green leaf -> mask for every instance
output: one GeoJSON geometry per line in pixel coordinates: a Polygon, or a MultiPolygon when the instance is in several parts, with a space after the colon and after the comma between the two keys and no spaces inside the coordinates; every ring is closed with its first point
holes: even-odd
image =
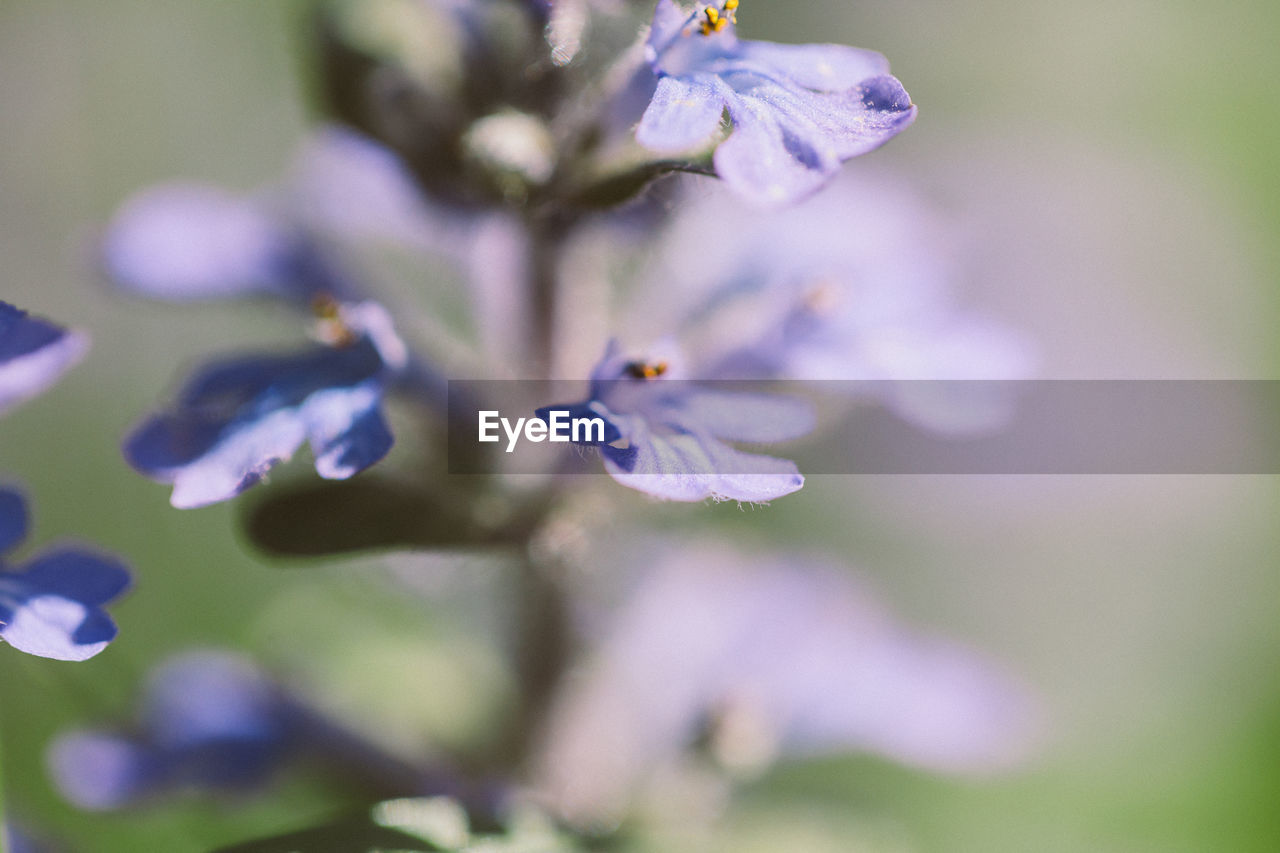
{"type": "Polygon", "coordinates": [[[246,537],[258,548],[270,555],[308,557],[390,549],[455,549],[500,546],[511,543],[511,537],[502,531],[479,525],[437,496],[408,484],[366,475],[353,480],[268,489],[259,501],[250,504],[241,521],[246,537]]]}

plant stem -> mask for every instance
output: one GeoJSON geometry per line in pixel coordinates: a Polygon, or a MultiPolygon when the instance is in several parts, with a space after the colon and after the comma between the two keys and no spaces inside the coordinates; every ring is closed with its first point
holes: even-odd
{"type": "Polygon", "coordinates": [[[572,639],[570,633],[570,604],[564,587],[558,562],[528,557],[520,574],[520,606],[515,661],[521,696],[521,758],[525,760],[533,739],[545,718],[548,707],[569,660],[572,639]]]}
{"type": "Polygon", "coordinates": [[[559,288],[560,262],[566,240],[572,228],[572,221],[555,213],[530,216],[527,222],[530,240],[529,254],[528,302],[531,313],[529,331],[529,367],[539,376],[550,379],[555,366],[555,350],[557,299],[559,288]]]}
{"type": "Polygon", "coordinates": [[[5,781],[3,754],[3,743],[2,730],[0,730],[0,853],[8,853],[9,849],[8,840],[8,826],[6,821],[4,803],[6,790],[5,781]]]}
{"type": "MultiPolygon", "coordinates": [[[[554,491],[537,498],[523,535],[524,545],[517,570],[512,658],[519,694],[517,713],[502,752],[515,768],[526,765],[556,688],[569,662],[573,639],[570,625],[571,603],[564,581],[564,563],[554,554],[545,553],[534,544],[556,502],[554,491]]],[[[574,224],[573,216],[546,211],[529,213],[526,218],[529,240],[527,296],[530,313],[527,375],[550,379],[555,368],[557,303],[563,251],[574,224]]]]}

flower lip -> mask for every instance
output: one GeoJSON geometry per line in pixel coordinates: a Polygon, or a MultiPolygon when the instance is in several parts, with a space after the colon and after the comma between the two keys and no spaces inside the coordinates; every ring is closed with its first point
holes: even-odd
{"type": "Polygon", "coordinates": [[[634,359],[623,356],[615,340],[591,374],[589,398],[574,404],[539,408],[535,414],[546,422],[553,411],[604,419],[604,441],[579,442],[599,446],[606,472],[620,483],[659,498],[682,501],[723,500],[762,503],[798,490],[805,481],[792,461],[737,450],[729,442],[768,443],[801,437],[813,428],[814,414],[806,402],[776,395],[719,389],[694,381],[684,381],[674,351],[670,359],[634,359]]]}
{"type": "MultiPolygon", "coordinates": [[[[101,607],[123,593],[132,584],[129,572],[119,560],[75,548],[63,547],[44,552],[16,571],[9,571],[0,561],[0,639],[19,650],[42,657],[70,661],[83,661],[99,653],[116,636],[117,627],[101,607]]],[[[0,487],[0,551],[8,550],[18,544],[26,533],[27,517],[25,501],[18,492],[0,487]]]]}
{"type": "Polygon", "coordinates": [[[636,127],[636,140],[646,149],[673,154],[713,153],[714,172],[741,196],[763,208],[798,201],[828,183],[842,162],[876,149],[913,122],[917,110],[901,84],[890,76],[888,61],[877,52],[834,44],[784,44],[738,39],[731,21],[733,8],[708,6],[691,15],[669,0],[658,0],[645,56],[658,79],[649,104],[636,127]],[[724,134],[726,117],[731,130],[724,134]]]}
{"type": "Polygon", "coordinates": [[[83,357],[89,346],[88,336],[82,332],[67,329],[40,318],[34,317],[0,299],[0,414],[45,390],[83,357]]]}

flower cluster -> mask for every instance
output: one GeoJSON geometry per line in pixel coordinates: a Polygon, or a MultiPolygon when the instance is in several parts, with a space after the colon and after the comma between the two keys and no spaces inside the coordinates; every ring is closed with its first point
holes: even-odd
{"type": "MultiPolygon", "coordinates": [[[[66,733],[49,750],[49,770],[66,799],[89,811],[159,804],[171,792],[264,791],[282,767],[305,763],[346,779],[362,803],[392,796],[355,829],[351,849],[400,848],[407,825],[437,849],[576,849],[586,836],[625,825],[667,774],[714,765],[722,782],[812,754],[866,752],[931,773],[983,773],[1024,758],[1034,727],[1033,702],[997,665],[957,644],[906,627],[845,572],[818,557],[770,548],[766,557],[691,538],[645,554],[647,508],[633,494],[685,504],[777,502],[806,486],[797,454],[772,448],[822,429],[822,410],[800,381],[824,379],[936,429],[972,428],[982,418],[896,386],[897,380],[1020,377],[1032,370],[1031,350],[1011,328],[959,306],[944,228],[904,180],[840,175],[842,163],[878,148],[915,121],[917,108],[880,53],[834,44],[784,45],[738,38],[739,0],[691,8],[598,0],[333,0],[314,20],[319,92],[332,123],[315,132],[284,179],[247,194],[188,180],[147,189],[124,201],[97,241],[99,267],[119,295],[181,303],[236,300],[297,322],[294,344],[226,353],[205,362],[123,438],[123,456],[136,472],[171,487],[170,503],[179,510],[232,501],[248,513],[247,538],[265,551],[290,541],[296,554],[332,556],[355,549],[468,550],[509,569],[511,612],[486,621],[510,629],[509,701],[490,742],[428,768],[372,745],[376,738],[338,726],[246,657],[206,651],[169,659],[153,672],[132,723],[66,733]],[[454,402],[487,411],[504,381],[534,389],[518,414],[545,433],[561,415],[600,423],[533,477],[474,441],[454,402]],[[257,486],[307,444],[314,463],[299,488],[257,486]],[[597,456],[610,479],[570,477],[579,456],[597,456]],[[486,463],[478,477],[446,470],[459,455],[486,463]],[[549,381],[584,383],[555,403],[549,381]],[[479,380],[460,393],[444,376],[479,380]]],[[[103,607],[130,583],[121,564],[77,549],[56,550],[0,575],[0,638],[47,658],[85,659],[116,635],[103,607]]],[[[37,392],[84,351],[84,338],[0,304],[0,410],[37,392]]],[[[25,505],[18,493],[0,490],[0,551],[25,536],[25,505]]],[[[396,600],[424,589],[393,557],[396,600]]],[[[714,508],[675,509],[697,519],[714,508]]]]}

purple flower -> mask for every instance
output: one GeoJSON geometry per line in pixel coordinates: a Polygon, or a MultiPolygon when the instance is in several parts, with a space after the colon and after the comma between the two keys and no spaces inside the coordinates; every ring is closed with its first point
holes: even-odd
{"type": "Polygon", "coordinates": [[[700,194],[672,222],[667,243],[639,296],[646,324],[638,333],[657,334],[675,329],[696,348],[690,353],[708,378],[835,380],[830,388],[881,399],[901,415],[922,426],[947,431],[984,428],[999,423],[1007,405],[968,393],[958,402],[945,396],[946,383],[914,380],[1008,380],[1029,378],[1034,368],[1033,348],[1015,329],[979,311],[958,305],[951,288],[956,278],[955,229],[905,187],[893,181],[849,174],[836,180],[830,190],[785,210],[751,214],[727,191],[700,194]],[[715,239],[706,239],[705,226],[715,222],[715,239]]]}
{"type": "Polygon", "coordinates": [[[100,811],[121,808],[170,788],[234,790],[263,784],[295,746],[290,710],[277,687],[250,663],[234,655],[215,652],[196,652],[173,657],[154,672],[147,687],[137,732],[132,734],[98,731],[78,731],[61,736],[50,748],[49,763],[52,776],[66,798],[81,808],[100,811]]]}
{"type": "Polygon", "coordinates": [[[216,362],[196,374],[181,391],[172,410],[149,418],[126,439],[124,452],[131,465],[146,476],[174,485],[171,502],[177,508],[193,508],[229,499],[260,481],[275,463],[288,459],[306,441],[314,452],[316,472],[326,479],[346,479],[380,460],[390,450],[393,438],[381,411],[385,392],[407,367],[407,355],[384,309],[371,302],[334,307],[332,345],[315,347],[295,355],[243,355],[216,362]]]}
{"type": "MultiPolygon", "coordinates": [[[[130,584],[130,574],[119,561],[74,548],[58,548],[38,555],[16,571],[11,571],[0,561],[0,638],[17,649],[42,657],[73,661],[85,660],[101,652],[117,635],[117,627],[101,607],[121,594],[130,584]]],[[[0,488],[0,553],[11,550],[25,537],[28,525],[26,503],[17,491],[0,488]]]]}
{"type": "Polygon", "coordinates": [[[605,432],[584,443],[599,446],[606,470],[619,483],[661,498],[680,501],[721,500],[765,502],[799,490],[805,481],[792,461],[735,450],[726,441],[761,443],[788,440],[804,435],[813,428],[813,415],[806,403],[780,396],[710,388],[682,379],[674,358],[639,360],[624,357],[614,341],[592,373],[587,401],[539,408],[536,416],[549,423],[553,412],[566,411],[568,418],[601,418],[605,432]]]}
{"type": "Polygon", "coordinates": [[[806,561],[755,559],[713,545],[694,546],[667,553],[627,600],[596,653],[555,708],[542,764],[544,783],[569,818],[589,822],[618,820],[634,795],[700,745],[727,770],[758,771],[777,758],[866,751],[924,770],[951,773],[982,773],[1006,767],[1024,756],[1035,730],[1030,701],[1014,683],[983,658],[951,642],[906,628],[845,572],[806,561]]]}
{"type": "Polygon", "coordinates": [[[133,726],[112,730],[78,730],[61,735],[50,747],[46,757],[51,777],[66,799],[85,810],[116,810],[175,792],[234,793],[261,788],[288,766],[302,763],[343,784],[361,788],[364,796],[445,793],[471,796],[471,790],[446,769],[424,769],[389,754],[363,736],[328,719],[245,657],[221,650],[194,650],[171,656],[152,672],[145,687],[138,716],[133,726]]]}
{"type": "Polygon", "coordinates": [[[377,240],[418,247],[431,244],[432,218],[406,171],[391,152],[357,134],[331,129],[318,134],[301,152],[290,177],[282,185],[250,195],[237,195],[207,183],[175,182],[154,186],[130,198],[119,210],[103,234],[100,257],[107,273],[119,287],[152,298],[186,301],[266,295],[305,305],[318,296],[348,300],[356,298],[354,287],[327,246],[335,236],[377,240]]]}
{"type": "Polygon", "coordinates": [[[727,111],[733,132],[714,151],[715,172],[736,192],[759,204],[794,202],[828,182],[843,161],[879,147],[915,120],[916,108],[899,82],[888,74],[888,63],[880,53],[831,44],[789,45],[737,39],[735,31],[736,0],[688,14],[670,0],[659,0],[645,54],[658,78],[657,87],[636,131],[638,142],[651,149],[675,153],[709,147],[721,132],[723,115],[727,111]]]}
{"type": "Polygon", "coordinates": [[[88,347],[88,337],[82,333],[62,328],[42,319],[34,318],[6,302],[0,301],[0,415],[21,402],[40,393],[56,381],[59,376],[82,358],[88,347]]]}

